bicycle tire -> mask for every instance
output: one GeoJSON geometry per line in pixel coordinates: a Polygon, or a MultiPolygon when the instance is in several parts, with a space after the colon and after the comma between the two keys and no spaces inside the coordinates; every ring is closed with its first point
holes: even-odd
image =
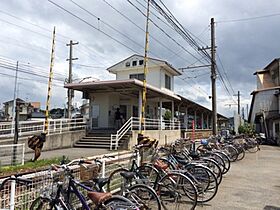
{"type": "Polygon", "coordinates": [[[177,172],[170,172],[167,174],[160,180],[156,190],[158,194],[161,201],[162,207],[169,210],[182,209],[186,210],[187,209],[194,210],[197,204],[197,190],[193,182],[185,175],[181,173],[177,172]]]}
{"type": "Polygon", "coordinates": [[[223,147],[223,150],[227,151],[227,153],[229,157],[231,162],[235,162],[238,158],[238,155],[239,153],[237,148],[231,145],[225,145],[227,146],[223,147]]]}
{"type": "Polygon", "coordinates": [[[57,210],[59,209],[55,206],[52,207],[51,204],[51,199],[43,197],[39,197],[37,198],[31,203],[30,210],[50,210],[54,209],[57,210]]]}
{"type": "Polygon", "coordinates": [[[159,172],[152,164],[148,163],[149,164],[145,164],[137,168],[136,171],[137,176],[140,180],[139,181],[140,183],[148,185],[152,187],[153,188],[156,184],[159,179],[160,176],[159,172]]]}
{"type": "Polygon", "coordinates": [[[189,178],[193,181],[197,188],[198,195],[197,196],[197,202],[200,203],[205,203],[211,200],[216,196],[218,189],[218,185],[216,177],[214,173],[207,167],[202,165],[191,164],[186,167],[186,170],[185,175],[188,176],[188,173],[192,175],[189,178]],[[195,178],[194,179],[194,180],[191,179],[195,178]]]}
{"type": "Polygon", "coordinates": [[[226,174],[229,170],[231,166],[231,162],[229,158],[224,152],[220,151],[216,151],[216,154],[220,155],[224,161],[225,165],[225,170],[223,174],[226,174]]]}
{"type": "Polygon", "coordinates": [[[119,174],[122,172],[129,172],[129,170],[125,168],[119,168],[114,171],[109,175],[107,185],[107,192],[112,192],[120,194],[122,194],[122,188],[120,188],[120,190],[118,190],[118,188],[123,186],[125,179],[119,174]]]}
{"type": "Polygon", "coordinates": [[[161,210],[161,203],[159,198],[157,194],[154,189],[149,186],[142,184],[135,184],[127,189],[125,195],[125,197],[129,199],[131,201],[140,209],[159,210],[161,210]]]}

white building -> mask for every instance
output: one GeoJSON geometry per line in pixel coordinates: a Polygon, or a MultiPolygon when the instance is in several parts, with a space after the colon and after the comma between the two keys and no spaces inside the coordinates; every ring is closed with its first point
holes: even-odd
{"type": "MultiPolygon", "coordinates": [[[[83,97],[90,100],[89,113],[89,125],[90,131],[95,133],[106,130],[112,134],[111,141],[115,141],[114,133],[118,138],[125,133],[132,129],[132,134],[130,140],[132,146],[135,143],[136,135],[139,131],[139,121],[141,114],[144,75],[143,71],[144,57],[139,55],[133,55],[106,69],[111,73],[116,74],[116,80],[100,81],[77,83],[68,84],[64,87],[84,92],[83,97]],[[120,130],[116,130],[115,112],[119,109],[123,118],[123,126],[120,130]]],[[[145,118],[145,130],[144,134],[155,138],[159,139],[162,144],[176,139],[181,137],[181,128],[190,128],[191,124],[190,120],[195,120],[196,128],[207,130],[209,135],[212,119],[210,110],[187,99],[178,95],[174,91],[174,77],[182,74],[165,61],[152,58],[148,58],[148,71],[146,79],[147,83],[147,102],[145,118]],[[171,113],[171,118],[164,122],[163,115],[165,110],[169,109],[171,113]]]]}

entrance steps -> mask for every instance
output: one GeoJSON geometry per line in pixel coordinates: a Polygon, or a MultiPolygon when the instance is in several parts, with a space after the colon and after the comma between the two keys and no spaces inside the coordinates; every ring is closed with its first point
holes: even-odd
{"type": "MultiPolygon", "coordinates": [[[[76,142],[75,141],[74,147],[83,148],[95,148],[106,149],[110,149],[111,139],[111,134],[115,134],[117,132],[114,130],[97,130],[95,131],[89,131],[87,135],[76,142]]],[[[128,143],[131,136],[128,132],[127,134],[123,136],[121,140],[119,142],[119,148],[117,149],[127,149],[128,147],[128,143]]]]}

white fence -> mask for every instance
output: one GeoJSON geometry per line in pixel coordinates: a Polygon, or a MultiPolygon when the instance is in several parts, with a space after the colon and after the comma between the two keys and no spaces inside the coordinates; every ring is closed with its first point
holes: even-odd
{"type": "MultiPolygon", "coordinates": [[[[117,149],[119,144],[120,139],[130,130],[140,130],[141,123],[141,119],[138,117],[132,117],[127,121],[126,121],[124,125],[118,130],[116,134],[111,134],[111,137],[110,150],[115,149],[117,149]]],[[[180,121],[165,120],[144,118],[143,130],[180,130],[181,128],[180,121]]]]}
{"type": "MultiPolygon", "coordinates": [[[[75,130],[81,130],[86,128],[86,123],[82,118],[78,118],[76,119],[50,119],[49,122],[49,126],[47,131],[46,131],[48,134],[53,133],[61,133],[66,131],[75,130]]],[[[19,124],[19,136],[40,133],[44,131],[44,121],[20,121],[19,124]]],[[[0,123],[0,138],[3,137],[12,137],[14,134],[14,122],[9,122],[7,123],[0,123]]]]}
{"type": "Polygon", "coordinates": [[[17,165],[22,164],[23,166],[24,162],[25,144],[11,144],[7,145],[0,145],[0,169],[2,165],[3,166],[12,165],[15,164],[17,165]]]}
{"type": "MultiPolygon", "coordinates": [[[[55,177],[57,177],[59,172],[53,171],[42,171],[39,172],[21,176],[24,178],[32,179],[32,184],[28,186],[16,184],[16,189],[12,191],[15,192],[14,199],[15,200],[11,202],[10,198],[11,196],[11,184],[9,183],[6,184],[3,190],[0,191],[0,209],[10,209],[10,204],[14,202],[15,206],[14,205],[15,209],[29,209],[32,202],[41,194],[47,193],[53,190],[53,184],[55,177]]],[[[120,167],[124,167],[128,168],[134,156],[134,154],[130,152],[123,152],[119,153],[113,153],[105,155],[108,156],[116,156],[113,158],[106,158],[104,155],[100,156],[89,157],[88,159],[94,159],[99,157],[102,163],[100,177],[104,177],[109,175],[113,171],[120,167]]],[[[76,180],[80,179],[81,172],[79,165],[71,167],[76,180]]],[[[136,158],[139,163],[139,156],[136,158]]],[[[1,184],[4,179],[1,179],[0,182],[1,184]]]]}

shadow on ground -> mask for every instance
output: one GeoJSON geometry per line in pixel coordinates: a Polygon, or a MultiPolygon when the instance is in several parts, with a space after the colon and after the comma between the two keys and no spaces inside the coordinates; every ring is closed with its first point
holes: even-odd
{"type": "Polygon", "coordinates": [[[268,205],[264,207],[264,210],[280,210],[280,207],[272,206],[268,205]]]}

